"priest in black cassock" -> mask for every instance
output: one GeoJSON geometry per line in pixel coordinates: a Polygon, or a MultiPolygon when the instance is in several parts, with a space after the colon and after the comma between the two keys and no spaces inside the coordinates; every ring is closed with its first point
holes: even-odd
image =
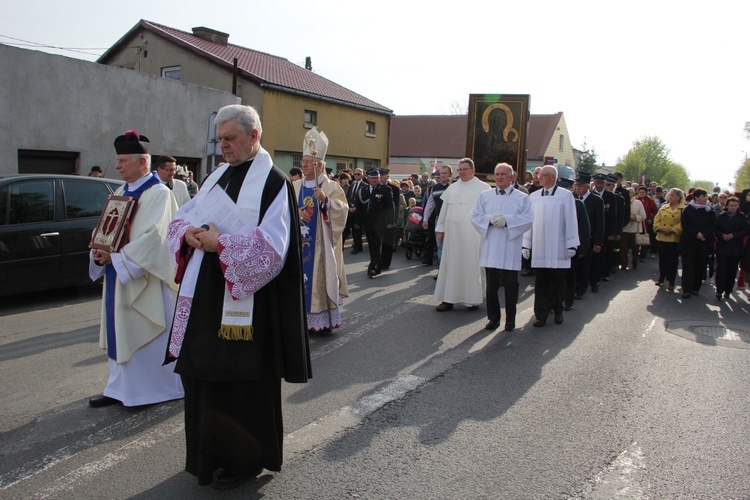
{"type": "Polygon", "coordinates": [[[309,343],[303,301],[303,286],[299,236],[299,223],[293,189],[285,174],[273,165],[270,156],[260,145],[262,127],[257,112],[250,106],[230,105],[219,110],[215,119],[222,154],[227,163],[208,177],[198,195],[180,209],[169,229],[168,242],[177,264],[177,281],[181,283],[166,363],[176,360],[175,371],[181,375],[185,392],[186,471],[197,476],[199,485],[211,484],[218,489],[230,489],[239,486],[265,469],[279,471],[282,464],[283,430],[281,400],[281,377],[288,382],[306,382],[311,376],[309,343]]]}

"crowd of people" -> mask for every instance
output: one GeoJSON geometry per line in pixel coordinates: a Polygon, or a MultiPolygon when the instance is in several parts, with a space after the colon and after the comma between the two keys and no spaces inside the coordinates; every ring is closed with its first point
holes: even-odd
{"type": "Polygon", "coordinates": [[[486,301],[488,331],[497,329],[501,322],[500,289],[504,293],[505,331],[515,330],[520,275],[534,275],[534,327],[544,327],[550,315],[558,326],[575,302],[619,270],[634,269],[650,255],[659,259],[658,285],[674,290],[678,264],[682,261],[682,298],[696,296],[705,280],[715,279],[717,300],[731,296],[738,268],[750,271],[749,231],[750,189],[733,194],[694,189],[684,196],[681,190],[624,182],[621,175],[574,173],[571,168],[546,165],[534,170],[521,185],[512,166],[502,162],[494,168],[494,187],[478,179],[473,159],[461,158],[455,171],[446,164],[433,175],[415,174],[393,183],[388,169],[355,169],[333,175],[324,163],[329,139],[314,126],[304,137],[300,166],[286,174],[276,167],[261,145],[262,126],[255,108],[230,104],[216,114],[217,137],[224,161],[197,187],[172,156],[158,157],[152,169],[148,138],[132,129],[115,139],[116,169],[126,184],[119,188],[113,203],[137,203],[137,210],[120,212],[96,231],[127,231],[122,243],[91,248],[90,278],[104,280],[99,345],[107,351],[109,378],[102,395],[89,399],[92,407],[147,405],[184,397],[187,472],[218,489],[233,489],[266,469],[278,472],[282,466],[283,432],[280,380],[302,384],[312,377],[309,335],[329,335],[344,324],[340,308],[348,294],[343,244],[351,236],[351,254],[369,251],[367,275],[372,280],[390,268],[398,247],[418,244],[424,266],[438,265],[434,296],[439,314],[461,305],[473,310],[486,301]]]}
{"type": "MultiPolygon", "coordinates": [[[[734,193],[715,187],[710,195],[702,188],[691,188],[686,195],[678,188],[666,189],[655,182],[641,185],[624,179],[622,174],[577,174],[568,167],[543,166],[527,173],[524,184],[519,184],[512,166],[499,164],[495,174],[497,200],[512,200],[521,195],[529,199],[529,213],[516,225],[497,226],[474,220],[481,214],[470,211],[492,207],[483,191],[494,189],[474,177],[473,162],[468,158],[460,160],[456,178],[452,167],[446,164],[432,175],[415,173],[397,183],[389,182],[386,169],[367,172],[369,184],[362,182],[362,170],[340,173],[339,181],[346,191],[350,212],[344,239],[362,225],[369,227],[370,257],[368,275],[373,278],[389,266],[393,249],[405,241],[404,225],[413,206],[420,207],[421,226],[426,233],[422,254],[423,264],[431,267],[437,260],[439,267],[435,295],[438,313],[450,310],[458,303],[475,310],[486,299],[490,330],[499,326],[500,316],[496,298],[499,288],[505,288],[506,330],[514,329],[518,270],[522,276],[535,276],[535,327],[544,326],[551,312],[557,324],[563,322],[563,313],[588,292],[597,293],[601,281],[608,281],[614,273],[636,268],[648,258],[658,259],[659,274],[654,284],[674,292],[680,264],[682,268],[681,298],[687,299],[699,294],[702,285],[713,283],[718,301],[728,298],[735,286],[745,289],[744,273],[750,264],[747,236],[750,231],[750,189],[734,193]],[[443,259],[443,245],[457,246],[443,259]],[[382,190],[376,202],[369,204],[371,195],[382,190]],[[477,276],[483,268],[485,290],[477,276]],[[476,190],[468,189],[469,183],[482,185],[476,190]],[[527,225],[525,218],[533,216],[534,220],[527,225]],[[521,243],[519,251],[510,251],[521,243]]],[[[484,216],[503,216],[507,225],[509,203],[497,204],[494,214],[480,212],[484,216]]],[[[352,254],[362,251],[361,237],[353,242],[352,254]]]]}

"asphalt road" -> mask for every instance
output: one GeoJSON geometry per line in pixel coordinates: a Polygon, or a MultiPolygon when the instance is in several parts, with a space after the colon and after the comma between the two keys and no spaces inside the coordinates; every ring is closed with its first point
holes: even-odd
{"type": "Polygon", "coordinates": [[[100,393],[106,381],[106,359],[97,342],[100,303],[98,286],[0,300],[0,498],[454,498],[750,498],[750,437],[748,430],[750,371],[750,305],[744,294],[735,292],[729,301],[717,304],[710,289],[687,301],[652,285],[657,261],[649,260],[636,271],[620,272],[596,294],[586,294],[560,325],[532,328],[533,278],[523,278],[516,332],[485,332],[485,308],[435,313],[432,295],[436,268],[427,268],[399,252],[394,257],[393,269],[372,280],[365,276],[366,254],[346,255],[350,294],[342,313],[345,326],[330,337],[312,339],[314,379],[306,385],[284,384],[285,464],[282,473],[268,473],[235,491],[220,493],[198,485],[185,471],[181,401],[136,409],[87,407],[87,397],[100,393]]]}

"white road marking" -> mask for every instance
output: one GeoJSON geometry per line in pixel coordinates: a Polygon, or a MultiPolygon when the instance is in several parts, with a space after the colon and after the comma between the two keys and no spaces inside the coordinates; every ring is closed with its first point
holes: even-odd
{"type": "Polygon", "coordinates": [[[645,338],[647,335],[652,329],[655,326],[657,319],[658,318],[654,317],[649,326],[642,336],[643,337],[645,338]]]}

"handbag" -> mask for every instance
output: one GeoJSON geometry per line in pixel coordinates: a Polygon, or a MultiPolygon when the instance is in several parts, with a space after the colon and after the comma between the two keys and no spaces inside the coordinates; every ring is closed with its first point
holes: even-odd
{"type": "Polygon", "coordinates": [[[648,233],[646,232],[645,223],[642,222],[641,231],[635,234],[635,244],[639,246],[650,246],[650,238],[648,233]]]}

